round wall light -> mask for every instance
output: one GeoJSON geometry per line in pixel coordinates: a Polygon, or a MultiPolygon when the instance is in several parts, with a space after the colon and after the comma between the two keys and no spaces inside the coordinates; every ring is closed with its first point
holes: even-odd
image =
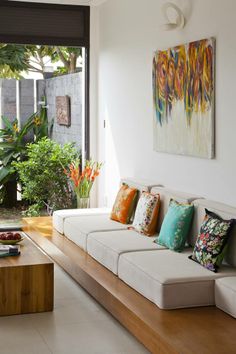
{"type": "Polygon", "coordinates": [[[174,4],[170,2],[166,2],[162,7],[162,11],[167,23],[161,25],[161,28],[166,31],[172,31],[170,30],[180,29],[184,28],[185,24],[185,20],[184,16],[182,12],[177,5],[174,4]],[[174,18],[175,19],[170,18],[170,11],[174,18]]]}

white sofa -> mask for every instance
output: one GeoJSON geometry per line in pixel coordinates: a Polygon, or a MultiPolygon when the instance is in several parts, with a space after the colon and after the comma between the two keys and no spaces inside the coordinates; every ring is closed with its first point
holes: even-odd
{"type": "MultiPolygon", "coordinates": [[[[94,233],[93,235],[89,235],[87,243],[87,249],[88,253],[100,263],[116,274],[118,274],[118,264],[121,254],[139,251],[146,251],[161,250],[166,249],[153,242],[157,235],[154,237],[147,237],[140,234],[135,231],[128,230],[126,225],[126,231],[115,231],[107,233],[94,233]]],[[[150,191],[154,194],[160,194],[161,206],[158,220],[162,221],[168,208],[170,198],[174,198],[180,202],[190,202],[197,198],[196,196],[178,192],[172,191],[162,187],[153,187],[150,191]]]]}
{"type": "MultiPolygon", "coordinates": [[[[62,234],[75,243],[84,250],[87,251],[87,237],[95,232],[104,232],[118,230],[127,230],[127,225],[122,224],[118,222],[111,220],[109,216],[111,210],[107,208],[95,208],[91,209],[83,209],[61,210],[57,211],[53,213],[53,225],[56,230],[62,234]]],[[[154,184],[148,181],[144,181],[132,180],[128,178],[121,179],[121,183],[125,183],[134,188],[138,189],[140,192],[145,191],[150,191],[154,184]]]]}
{"type": "Polygon", "coordinates": [[[216,306],[233,317],[236,318],[236,277],[227,277],[223,278],[220,278],[215,281],[215,298],[216,306]]]}
{"type": "MultiPolygon", "coordinates": [[[[161,308],[166,309],[215,305],[215,280],[224,277],[236,276],[236,230],[234,230],[226,257],[225,263],[220,269],[218,273],[211,272],[188,258],[193,249],[187,248],[181,253],[171,251],[153,242],[156,237],[146,237],[132,230],[128,230],[127,226],[110,220],[108,213],[90,211],[90,215],[85,215],[85,211],[81,209],[81,215],[71,215],[68,210],[66,215],[61,212],[54,213],[53,220],[54,226],[58,231],[63,230],[65,235],[97,261],[119,277],[124,282],[161,308]],[[59,224],[60,213],[63,214],[59,224]]],[[[158,231],[168,208],[170,197],[180,202],[193,202],[195,209],[193,224],[188,240],[190,246],[194,245],[206,208],[215,212],[224,218],[236,218],[236,209],[225,205],[207,200],[194,195],[170,190],[163,187],[158,187],[126,180],[129,185],[136,186],[140,191],[149,189],[153,193],[160,193],[161,207],[158,226],[158,231]]]]}
{"type": "MultiPolygon", "coordinates": [[[[53,225],[56,230],[61,234],[65,234],[64,225],[64,221],[69,217],[88,216],[105,215],[109,215],[112,209],[108,208],[91,208],[89,209],[68,209],[55,211],[53,214],[53,225]]],[[[128,178],[124,178],[121,180],[121,184],[123,183],[127,184],[131,187],[138,189],[140,192],[145,191],[150,191],[152,187],[156,186],[161,184],[157,184],[147,180],[141,180],[128,178]]]]}
{"type": "Polygon", "coordinates": [[[109,215],[110,211],[111,211],[110,208],[90,208],[88,209],[72,209],[58,210],[53,213],[53,223],[54,227],[59,233],[64,234],[64,223],[66,219],[70,217],[70,218],[74,217],[83,216],[105,215],[109,215]]]}
{"type": "Polygon", "coordinates": [[[119,260],[118,273],[119,278],[158,306],[162,309],[172,309],[190,307],[206,306],[215,304],[214,289],[214,280],[219,277],[236,275],[236,269],[226,266],[222,267],[218,273],[211,272],[195,262],[191,261],[188,257],[191,253],[190,249],[180,253],[167,250],[146,252],[137,252],[122,254],[119,260]]]}

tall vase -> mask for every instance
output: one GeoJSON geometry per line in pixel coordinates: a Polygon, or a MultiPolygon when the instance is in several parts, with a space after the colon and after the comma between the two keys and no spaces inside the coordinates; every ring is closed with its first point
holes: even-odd
{"type": "Polygon", "coordinates": [[[82,209],[89,208],[90,206],[90,198],[88,197],[81,197],[77,195],[77,207],[78,209],[82,209]]]}

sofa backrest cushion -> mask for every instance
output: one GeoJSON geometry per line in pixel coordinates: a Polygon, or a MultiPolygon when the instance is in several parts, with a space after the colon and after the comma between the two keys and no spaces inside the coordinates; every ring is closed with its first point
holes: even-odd
{"type": "MultiPolygon", "coordinates": [[[[205,215],[205,208],[215,213],[225,220],[236,219],[236,208],[217,202],[205,199],[194,200],[194,205],[195,209],[193,222],[192,229],[190,233],[188,242],[192,246],[194,246],[201,226],[205,215]]],[[[228,244],[225,260],[228,264],[232,266],[236,266],[236,225],[234,225],[228,244]]]]}
{"type": "Polygon", "coordinates": [[[120,183],[123,184],[127,184],[129,187],[138,189],[140,193],[141,192],[150,192],[152,188],[152,187],[156,186],[160,186],[160,184],[146,180],[131,178],[122,178],[120,183]]]}
{"type": "Polygon", "coordinates": [[[195,199],[199,199],[200,197],[195,195],[169,189],[162,187],[154,187],[151,189],[151,193],[160,195],[160,202],[161,200],[158,221],[157,231],[159,232],[165,215],[168,209],[169,205],[170,199],[173,199],[180,203],[190,203],[194,201],[195,199]]]}

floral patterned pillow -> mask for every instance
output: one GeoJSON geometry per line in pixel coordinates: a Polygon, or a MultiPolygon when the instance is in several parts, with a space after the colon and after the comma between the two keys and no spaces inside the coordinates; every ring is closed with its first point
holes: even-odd
{"type": "Polygon", "coordinates": [[[140,199],[139,199],[135,214],[134,219],[132,226],[135,230],[148,236],[151,236],[155,234],[157,227],[157,223],[160,204],[160,195],[158,194],[154,194],[156,195],[146,192],[142,192],[140,199]]]}
{"type": "Polygon", "coordinates": [[[124,224],[128,224],[133,214],[136,203],[138,192],[138,190],[134,188],[130,188],[128,185],[124,184],[120,187],[120,189],[117,195],[110,217],[113,220],[120,222],[124,224]]]}
{"type": "Polygon", "coordinates": [[[211,271],[216,272],[222,259],[222,251],[223,253],[227,242],[229,238],[230,232],[235,221],[234,219],[228,220],[224,220],[220,217],[214,213],[205,209],[206,214],[204,219],[194,248],[193,253],[189,258],[199,263],[203,266],[211,271]]]}

